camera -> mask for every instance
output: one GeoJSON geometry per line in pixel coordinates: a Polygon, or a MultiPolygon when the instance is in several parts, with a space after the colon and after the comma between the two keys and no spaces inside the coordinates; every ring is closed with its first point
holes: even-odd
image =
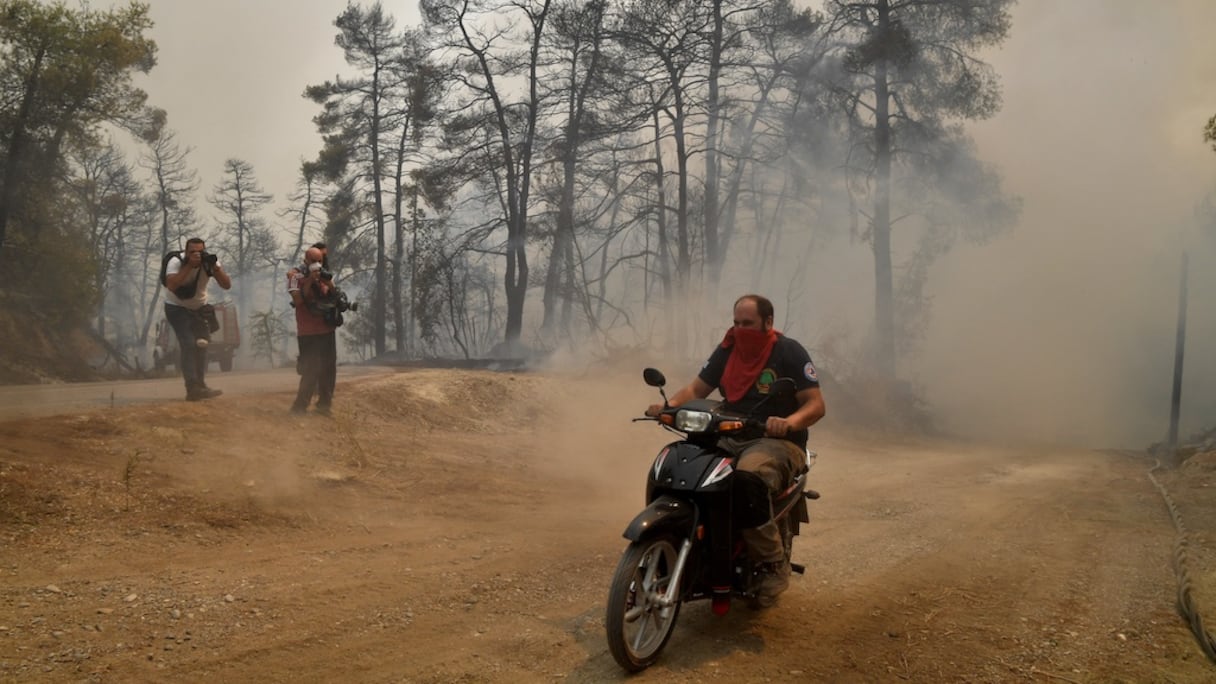
{"type": "Polygon", "coordinates": [[[358,303],[349,301],[345,292],[336,287],[332,287],[328,295],[317,300],[313,306],[315,311],[320,314],[327,324],[337,327],[344,323],[343,313],[347,311],[358,312],[358,303]]]}
{"type": "Polygon", "coordinates": [[[202,252],[202,262],[210,266],[216,265],[219,257],[215,254],[210,253],[206,252],[202,252]]]}
{"type": "Polygon", "coordinates": [[[344,291],[334,288],[333,295],[334,310],[338,313],[342,313],[348,310],[354,312],[358,312],[358,306],[357,302],[350,302],[344,291]]]}
{"type": "Polygon", "coordinates": [[[321,280],[328,281],[332,281],[333,277],[333,273],[322,268],[318,271],[318,275],[321,280]]]}

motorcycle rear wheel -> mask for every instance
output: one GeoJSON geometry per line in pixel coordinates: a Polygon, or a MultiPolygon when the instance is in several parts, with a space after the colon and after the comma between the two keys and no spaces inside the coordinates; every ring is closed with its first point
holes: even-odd
{"type": "Polygon", "coordinates": [[[628,672],[639,672],[654,663],[673,632],[680,609],[680,601],[666,607],[658,602],[670,586],[677,555],[677,539],[669,534],[645,539],[630,544],[624,552],[612,579],[608,599],[605,623],[609,648],[615,660],[628,672]]]}

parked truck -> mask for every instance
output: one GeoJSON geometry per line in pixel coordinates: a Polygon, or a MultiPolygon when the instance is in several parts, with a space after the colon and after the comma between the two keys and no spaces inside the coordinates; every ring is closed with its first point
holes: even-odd
{"type": "MultiPolygon", "coordinates": [[[[240,345],[240,332],[236,304],[228,302],[213,303],[220,328],[212,334],[208,348],[208,362],[218,362],[221,371],[227,372],[233,369],[235,354],[240,345]]],[[[158,372],[178,364],[180,357],[179,347],[177,338],[168,322],[162,319],[156,325],[156,337],[153,352],[153,365],[158,372]]]]}

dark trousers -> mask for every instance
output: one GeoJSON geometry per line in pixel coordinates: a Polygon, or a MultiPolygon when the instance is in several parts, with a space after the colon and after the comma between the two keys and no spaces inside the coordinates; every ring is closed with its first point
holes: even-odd
{"type": "Polygon", "coordinates": [[[307,408],[314,394],[317,393],[317,408],[328,409],[332,402],[336,381],[336,331],[325,334],[298,336],[299,354],[298,366],[300,374],[299,386],[293,409],[302,410],[307,408]]]}
{"type": "Polygon", "coordinates": [[[164,307],[166,319],[176,335],[180,350],[179,365],[187,390],[205,387],[205,374],[208,364],[207,347],[200,348],[196,344],[196,340],[199,335],[199,327],[201,319],[198,314],[184,307],[166,303],[164,307]]]}

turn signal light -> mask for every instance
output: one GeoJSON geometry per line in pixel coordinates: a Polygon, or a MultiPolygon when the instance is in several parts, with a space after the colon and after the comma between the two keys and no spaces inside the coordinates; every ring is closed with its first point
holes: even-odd
{"type": "Polygon", "coordinates": [[[672,425],[674,421],[673,416],[666,414],[662,414],[664,415],[660,415],[659,420],[662,423],[668,425],[672,425]]]}
{"type": "Polygon", "coordinates": [[[744,427],[744,423],[741,421],[723,421],[719,423],[718,429],[723,432],[740,430],[744,427]]]}

